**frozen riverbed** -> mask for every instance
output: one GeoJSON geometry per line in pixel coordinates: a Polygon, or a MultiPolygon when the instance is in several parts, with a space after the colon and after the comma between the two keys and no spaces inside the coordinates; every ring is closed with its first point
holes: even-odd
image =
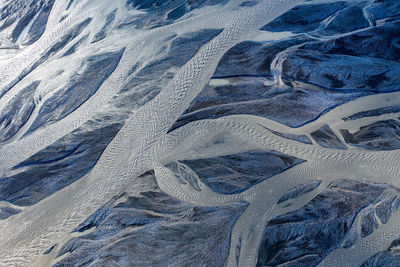
{"type": "Polygon", "coordinates": [[[137,0],[7,0],[0,3],[0,236],[0,266],[349,266],[395,266],[398,258],[400,187],[400,3],[395,0],[374,1],[228,0],[175,1],[137,0]]]}

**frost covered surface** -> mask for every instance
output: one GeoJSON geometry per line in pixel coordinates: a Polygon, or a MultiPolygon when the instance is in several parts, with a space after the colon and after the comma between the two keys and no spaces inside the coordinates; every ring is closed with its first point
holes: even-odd
{"type": "Polygon", "coordinates": [[[79,266],[90,264],[102,266],[112,265],[131,266],[162,266],[166,264],[173,266],[193,265],[198,266],[225,266],[227,261],[229,249],[230,233],[236,220],[246,208],[247,203],[238,203],[209,207],[202,207],[181,201],[166,194],[159,189],[156,183],[154,174],[150,173],[140,177],[130,193],[123,193],[113,198],[75,229],[79,233],[95,227],[95,230],[80,237],[73,238],[61,247],[55,247],[58,251],[57,256],[68,255],[53,266],[79,266]]]}
{"type": "Polygon", "coordinates": [[[190,160],[185,160],[180,162],[188,167],[197,175],[199,180],[218,193],[227,194],[237,193],[245,190],[249,188],[253,185],[259,183],[268,178],[287,169],[303,162],[303,160],[273,151],[269,152],[256,150],[236,154],[204,159],[190,160]]]}
{"type": "Polygon", "coordinates": [[[311,133],[311,135],[317,143],[324,147],[329,148],[347,149],[346,148],[346,147],[338,138],[332,131],[329,125],[324,125],[319,129],[311,133]]]}
{"type": "Polygon", "coordinates": [[[345,266],[396,266],[398,260],[400,164],[400,5],[398,0],[345,1],[259,0],[167,0],[4,0],[0,5],[0,266],[345,266]]]}
{"type": "Polygon", "coordinates": [[[32,205],[79,179],[90,171],[96,163],[105,148],[116,134],[121,127],[121,123],[111,119],[108,120],[104,119],[97,122],[91,121],[81,128],[72,132],[33,156],[15,166],[9,173],[5,174],[0,185],[1,191],[1,201],[5,201],[22,206],[32,205]]]}
{"type": "Polygon", "coordinates": [[[307,183],[299,185],[291,189],[284,195],[278,200],[278,204],[300,196],[304,194],[308,193],[316,189],[321,183],[321,181],[312,181],[307,183]]]}
{"type": "Polygon", "coordinates": [[[397,266],[395,265],[399,263],[400,257],[398,248],[400,239],[395,239],[392,243],[388,249],[384,251],[376,253],[376,254],[361,265],[362,267],[377,266],[397,266]]]}
{"type": "Polygon", "coordinates": [[[333,182],[324,190],[303,207],[295,211],[272,218],[265,227],[263,239],[261,243],[257,266],[273,266],[283,264],[291,264],[295,266],[314,266],[323,260],[328,253],[342,245],[349,247],[357,236],[365,237],[371,234],[378,226],[378,218],[383,224],[388,222],[392,212],[396,211],[400,205],[399,190],[382,184],[370,184],[347,179],[341,179],[333,182]],[[360,226],[360,232],[358,232],[356,221],[357,215],[360,226]]]}
{"type": "Polygon", "coordinates": [[[358,131],[353,134],[346,130],[342,130],[343,136],[347,143],[352,144],[350,145],[358,146],[372,150],[383,150],[400,149],[400,124],[398,120],[386,120],[384,121],[380,121],[360,127],[358,131]]]}

